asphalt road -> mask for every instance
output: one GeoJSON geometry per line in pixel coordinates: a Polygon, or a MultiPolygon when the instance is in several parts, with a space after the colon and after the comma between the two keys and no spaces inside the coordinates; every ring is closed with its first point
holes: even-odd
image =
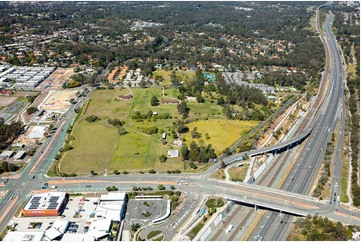
{"type": "MultiPolygon", "coordinates": [[[[76,188],[80,184],[91,184],[92,188],[101,186],[105,187],[111,185],[123,187],[130,187],[135,184],[141,187],[146,187],[151,184],[156,185],[162,184],[167,187],[173,185],[179,190],[201,194],[205,194],[218,195],[222,197],[233,199],[249,204],[258,204],[267,208],[275,207],[279,211],[291,210],[290,211],[314,214],[318,213],[322,215],[327,216],[331,219],[339,220],[345,223],[350,221],[335,215],[329,209],[329,205],[328,201],[319,201],[318,199],[305,195],[265,187],[261,186],[242,183],[237,183],[213,180],[202,180],[201,176],[177,175],[149,174],[129,174],[121,176],[92,177],[64,178],[49,178],[49,185],[58,185],[57,190],[66,189],[71,190],[76,188]]],[[[353,214],[356,220],[359,219],[359,214],[355,212],[353,214]]]]}
{"type": "MultiPolygon", "coordinates": [[[[328,43],[327,45],[332,63],[330,75],[330,86],[327,93],[326,98],[315,118],[316,122],[316,126],[306,143],[305,147],[290,174],[281,189],[303,194],[308,194],[315,180],[321,165],[322,159],[328,142],[335,127],[338,117],[341,116],[340,129],[341,135],[343,131],[343,121],[344,111],[342,107],[343,99],[343,74],[340,54],[336,46],[336,42],[332,33],[331,25],[333,16],[330,12],[326,20],[325,26],[326,38],[328,43]]],[[[266,213],[269,217],[268,219],[264,217],[261,221],[262,227],[258,227],[253,233],[251,238],[259,239],[261,237],[266,240],[286,240],[289,232],[290,223],[284,221],[292,221],[292,216],[284,215],[282,219],[277,219],[280,215],[276,213],[266,213]]],[[[341,212],[348,214],[339,204],[337,199],[340,189],[335,189],[335,184],[339,182],[341,178],[342,166],[342,162],[341,155],[343,142],[341,138],[338,141],[333,163],[333,167],[334,171],[332,179],[332,196],[327,211],[336,213],[341,212]]],[[[352,223],[352,218],[350,215],[349,219],[352,223]]]]}
{"type": "Polygon", "coordinates": [[[73,110],[84,102],[80,101],[76,104],[72,104],[67,112],[63,114],[58,122],[55,126],[57,130],[53,135],[45,140],[43,144],[38,150],[28,165],[22,170],[18,179],[11,180],[6,186],[0,189],[9,192],[0,200],[0,214],[4,214],[0,221],[0,231],[2,231],[20,206],[23,203],[27,200],[30,192],[39,189],[45,181],[44,173],[62,145],[65,137],[67,128],[70,125],[76,114],[73,110]],[[5,212],[7,208],[11,207],[13,199],[18,199],[10,211],[5,212]]]}

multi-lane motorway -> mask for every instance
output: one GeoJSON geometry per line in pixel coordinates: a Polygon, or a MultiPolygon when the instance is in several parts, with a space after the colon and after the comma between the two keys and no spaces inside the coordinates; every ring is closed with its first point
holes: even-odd
{"type": "MultiPolygon", "coordinates": [[[[57,184],[59,188],[64,189],[74,190],[81,186],[90,185],[94,188],[104,188],[110,184],[115,184],[119,187],[128,187],[132,185],[145,186],[163,184],[173,184],[178,189],[191,193],[214,194],[246,204],[256,205],[263,208],[287,212],[294,214],[319,214],[344,223],[352,223],[352,221],[359,221],[359,212],[347,210],[341,207],[333,197],[328,201],[322,201],[303,194],[309,194],[321,165],[321,160],[327,144],[335,127],[337,116],[343,117],[342,99],[343,95],[342,87],[343,75],[341,60],[331,28],[333,15],[329,13],[324,27],[326,44],[332,64],[330,68],[328,92],[311,125],[314,125],[301,153],[284,184],[280,190],[249,184],[238,184],[212,180],[208,178],[212,170],[218,168],[219,164],[215,164],[211,169],[204,173],[196,175],[180,174],[182,175],[147,174],[100,177],[56,178],[48,178],[44,177],[45,170],[50,164],[63,142],[68,127],[75,116],[74,108],[85,100],[80,100],[78,104],[71,106],[58,122],[56,132],[46,140],[31,162],[21,173],[18,179],[13,180],[6,186],[1,189],[9,191],[0,202],[0,229],[3,230],[12,217],[28,196],[31,191],[39,189],[42,183],[47,181],[51,184],[57,184]]],[[[264,224],[261,230],[255,230],[254,234],[260,235],[268,240],[283,240],[290,223],[283,223],[291,220],[290,215],[283,215],[281,220],[277,212],[263,217],[260,223],[264,224]]],[[[336,181],[340,181],[340,169],[333,173],[332,187],[334,188],[336,181]]],[[[334,165],[335,170],[341,167],[340,153],[337,153],[334,165]]],[[[342,150],[341,140],[338,146],[338,152],[342,150]]],[[[333,189],[338,197],[339,191],[333,189]]]]}
{"type": "MultiPolygon", "coordinates": [[[[343,74],[340,53],[336,45],[335,37],[333,35],[331,27],[332,26],[333,14],[330,13],[327,17],[324,26],[326,36],[324,38],[326,47],[331,64],[330,73],[328,76],[329,80],[329,87],[324,101],[317,113],[315,117],[315,125],[314,129],[306,143],[296,163],[281,189],[302,194],[309,194],[316,178],[321,165],[323,155],[326,149],[327,142],[331,139],[331,134],[335,128],[338,115],[343,116],[343,111],[342,107],[343,99],[343,74]]],[[[284,221],[291,221],[291,216],[287,215],[282,216],[282,219],[278,219],[278,214],[268,212],[261,221],[262,228],[256,229],[250,238],[258,238],[262,237],[266,240],[286,240],[287,232],[291,224],[284,221]]],[[[342,161],[340,153],[342,149],[342,141],[339,139],[337,151],[333,164],[334,172],[331,184],[334,189],[336,181],[340,181],[341,174],[342,161]]],[[[341,211],[346,212],[338,203],[337,198],[340,192],[333,189],[328,207],[328,211],[337,213],[341,211]]]]}

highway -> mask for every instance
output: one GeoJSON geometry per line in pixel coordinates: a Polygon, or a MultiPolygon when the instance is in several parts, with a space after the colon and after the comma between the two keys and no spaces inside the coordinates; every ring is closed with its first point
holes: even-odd
{"type": "MultiPolygon", "coordinates": [[[[329,76],[330,82],[328,90],[323,104],[320,108],[315,117],[316,122],[314,129],[306,143],[305,147],[301,152],[300,156],[290,174],[281,188],[283,190],[291,191],[302,194],[309,194],[314,183],[321,166],[323,155],[326,149],[327,142],[329,142],[332,133],[336,126],[336,122],[339,115],[343,116],[344,111],[341,109],[343,101],[343,69],[340,54],[336,46],[336,42],[332,33],[331,25],[333,18],[332,12],[327,17],[325,25],[325,30],[327,43],[326,45],[331,59],[332,65],[331,71],[329,76]]],[[[257,239],[261,237],[267,240],[286,240],[288,235],[289,228],[291,224],[292,217],[288,215],[284,215],[279,220],[279,214],[268,212],[265,217],[261,220],[262,228],[258,227],[250,237],[257,239]]],[[[338,146],[333,165],[333,169],[336,173],[333,173],[332,186],[334,189],[335,182],[340,181],[342,168],[341,152],[343,143],[340,139],[337,145],[338,146]]],[[[339,195],[339,191],[333,189],[328,211],[336,213],[345,211],[338,203],[337,198],[339,195]]],[[[349,221],[352,221],[350,216],[349,221]]]]}
{"type": "MultiPolygon", "coordinates": [[[[325,149],[326,145],[335,126],[336,120],[336,112],[340,128],[339,137],[334,159],[331,185],[333,189],[336,187],[336,193],[332,192],[331,202],[338,201],[337,184],[341,180],[342,164],[341,156],[343,141],[343,128],[344,112],[342,104],[342,83],[343,79],[342,66],[340,63],[334,63],[337,67],[336,70],[332,70],[332,82],[337,82],[337,86],[330,86],[325,96],[327,100],[323,101],[322,95],[323,91],[319,87],[318,97],[316,103],[324,103],[324,106],[314,105],[310,108],[316,111],[320,106],[321,109],[314,118],[307,118],[310,120],[317,120],[320,122],[310,122],[311,126],[317,125],[311,137],[306,143],[304,150],[301,151],[301,155],[281,189],[293,191],[300,193],[308,193],[307,189],[312,186],[315,179],[321,163],[322,155],[325,149]],[[331,99],[335,99],[334,105],[329,105],[331,99]],[[316,137],[321,137],[324,133],[324,139],[316,139],[316,137]],[[340,104],[338,105],[337,100],[340,100],[340,104]],[[337,90],[341,90],[337,94],[337,90]],[[336,109],[340,106],[340,110],[336,109]],[[325,114],[329,114],[328,118],[325,114]]],[[[275,213],[267,212],[263,217],[256,229],[250,237],[251,240],[257,240],[261,238],[268,240],[285,240],[287,235],[288,228],[292,219],[288,216],[275,213]]],[[[277,157],[272,167],[273,171],[270,171],[264,179],[270,181],[261,185],[274,187],[278,184],[279,178],[277,178],[277,173],[283,173],[285,162],[281,159],[290,152],[286,152],[277,157]]],[[[327,39],[322,38],[325,45],[327,58],[326,69],[324,79],[328,78],[328,74],[330,71],[330,59],[331,53],[329,53],[327,39]]],[[[225,158],[225,163],[228,164],[235,160],[239,160],[245,153],[241,153],[225,158]]],[[[265,152],[278,148],[274,146],[264,150],[256,151],[253,155],[251,151],[247,153],[250,156],[265,152]]],[[[284,143],[278,144],[279,147],[286,146],[292,142],[291,139],[284,143]]],[[[327,26],[330,27],[331,23],[332,15],[329,15],[327,26]]],[[[332,209],[345,212],[342,207],[338,206],[332,209]]],[[[332,55],[340,55],[334,47],[332,55]]],[[[293,139],[296,140],[301,135],[296,135],[293,139]]],[[[307,114],[315,115],[313,112],[307,114]]]]}

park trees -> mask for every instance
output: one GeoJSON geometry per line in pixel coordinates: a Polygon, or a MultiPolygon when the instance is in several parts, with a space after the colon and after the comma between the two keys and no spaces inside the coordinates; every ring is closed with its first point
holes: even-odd
{"type": "Polygon", "coordinates": [[[121,126],[122,127],[118,127],[118,133],[121,137],[122,136],[128,133],[125,127],[121,126]]]}
{"type": "Polygon", "coordinates": [[[150,104],[151,102],[151,106],[158,106],[159,104],[159,99],[155,96],[154,95],[151,99],[150,104]]]}
{"type": "Polygon", "coordinates": [[[190,144],[189,152],[187,146],[182,146],[181,151],[181,156],[186,160],[194,161],[198,161],[203,163],[207,163],[210,159],[214,159],[218,157],[217,156],[214,149],[211,144],[210,144],[206,146],[203,144],[198,145],[193,140],[190,144]]]}
{"type": "Polygon", "coordinates": [[[222,106],[223,104],[224,106],[225,101],[223,97],[224,96],[220,96],[217,100],[217,104],[222,106]]]}
{"type": "Polygon", "coordinates": [[[27,114],[30,115],[38,111],[38,108],[36,107],[29,107],[26,111],[27,114]]]}
{"type": "Polygon", "coordinates": [[[185,101],[182,101],[179,105],[178,103],[177,109],[180,114],[183,115],[182,118],[185,119],[188,117],[190,109],[188,107],[185,101]]]}
{"type": "Polygon", "coordinates": [[[188,160],[189,158],[189,153],[188,146],[182,146],[180,150],[181,157],[185,160],[188,160]]]}
{"type": "Polygon", "coordinates": [[[3,118],[0,118],[0,149],[2,149],[7,146],[6,145],[10,143],[19,135],[22,130],[22,126],[20,122],[13,122],[9,124],[5,124],[5,122],[3,118]]]}
{"type": "Polygon", "coordinates": [[[193,139],[197,139],[201,138],[202,135],[196,130],[199,128],[196,127],[195,126],[191,132],[191,136],[193,139]]]}
{"type": "Polygon", "coordinates": [[[166,157],[163,153],[159,158],[160,162],[162,163],[166,162],[167,158],[167,155],[166,157]]]}
{"type": "Polygon", "coordinates": [[[86,120],[87,121],[91,123],[95,122],[96,121],[101,119],[95,115],[91,115],[87,117],[86,120]]]}

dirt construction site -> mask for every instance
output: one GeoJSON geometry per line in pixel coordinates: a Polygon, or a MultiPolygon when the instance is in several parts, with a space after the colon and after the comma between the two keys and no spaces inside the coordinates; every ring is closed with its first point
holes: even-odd
{"type": "Polygon", "coordinates": [[[50,91],[48,97],[45,102],[41,105],[41,109],[48,111],[57,112],[65,112],[70,105],[70,99],[74,98],[75,100],[76,96],[76,93],[80,90],[78,89],[74,89],[76,90],[62,91],[50,91]]]}
{"type": "Polygon", "coordinates": [[[57,68],[48,78],[39,85],[39,88],[42,89],[48,87],[51,89],[61,89],[63,84],[70,78],[70,76],[74,74],[74,72],[73,68],[57,68]]]}

